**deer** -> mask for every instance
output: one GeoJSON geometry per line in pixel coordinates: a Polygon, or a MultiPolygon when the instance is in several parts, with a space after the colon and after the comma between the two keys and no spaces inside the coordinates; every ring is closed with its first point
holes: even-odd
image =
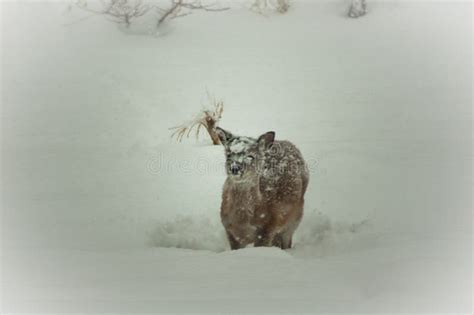
{"type": "Polygon", "coordinates": [[[241,249],[251,244],[255,247],[265,246],[269,247],[273,246],[289,250],[292,246],[292,237],[303,216],[304,197],[309,181],[309,174],[307,166],[300,151],[291,142],[275,140],[275,132],[269,131],[256,138],[237,136],[219,127],[215,127],[220,141],[225,148],[227,177],[223,187],[220,214],[222,223],[225,229],[231,250],[241,249]]]}

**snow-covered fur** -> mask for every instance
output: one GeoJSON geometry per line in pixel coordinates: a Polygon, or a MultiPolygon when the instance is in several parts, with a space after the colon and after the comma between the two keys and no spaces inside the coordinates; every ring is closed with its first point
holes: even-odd
{"type": "Polygon", "coordinates": [[[226,230],[229,242],[232,249],[242,248],[252,243],[256,246],[277,246],[283,249],[291,248],[293,234],[300,222],[303,214],[304,196],[309,180],[309,176],[306,164],[299,150],[291,143],[287,141],[274,141],[275,132],[268,132],[256,139],[248,137],[238,137],[218,127],[218,135],[225,148],[226,156],[226,170],[228,175],[223,188],[221,211],[221,220],[226,230]]]}

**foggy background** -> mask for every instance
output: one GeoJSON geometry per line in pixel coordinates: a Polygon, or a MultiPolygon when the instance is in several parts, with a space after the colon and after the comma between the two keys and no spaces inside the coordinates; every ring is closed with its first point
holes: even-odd
{"type": "Polygon", "coordinates": [[[154,16],[143,17],[126,30],[100,16],[93,16],[66,2],[1,1],[1,202],[2,310],[8,312],[262,312],[469,312],[472,306],[472,10],[471,2],[368,1],[369,13],[358,19],[346,18],[349,1],[293,1],[289,13],[264,16],[249,11],[247,2],[233,2],[228,12],[198,12],[166,22],[157,33],[149,34],[154,16]],[[204,131],[197,142],[193,136],[177,144],[168,128],[184,122],[208,104],[206,91],[225,102],[220,126],[236,134],[255,137],[269,130],[276,131],[276,139],[288,139],[300,149],[310,166],[310,183],[305,198],[305,216],[295,236],[295,248],[285,252],[278,249],[230,251],[219,218],[220,196],[225,177],[223,147],[213,146],[204,131]]]}

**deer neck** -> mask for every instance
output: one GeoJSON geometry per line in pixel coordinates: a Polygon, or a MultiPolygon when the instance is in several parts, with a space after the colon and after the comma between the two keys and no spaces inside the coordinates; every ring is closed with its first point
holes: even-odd
{"type": "Polygon", "coordinates": [[[238,180],[230,179],[231,186],[233,191],[238,195],[246,199],[250,197],[253,198],[260,199],[261,197],[259,186],[260,178],[257,176],[243,180],[238,180]]]}

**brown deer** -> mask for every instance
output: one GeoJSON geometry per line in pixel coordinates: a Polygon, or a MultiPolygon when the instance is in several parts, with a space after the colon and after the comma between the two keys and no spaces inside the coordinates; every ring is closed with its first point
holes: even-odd
{"type": "Polygon", "coordinates": [[[218,137],[225,148],[227,177],[223,189],[221,209],[221,220],[226,230],[231,249],[243,248],[252,243],[256,246],[275,246],[285,249],[291,248],[293,234],[300,222],[303,214],[304,196],[309,180],[309,176],[306,164],[299,150],[291,143],[287,141],[275,141],[275,132],[268,132],[262,135],[258,139],[235,136],[229,132],[217,127],[218,137]]]}

